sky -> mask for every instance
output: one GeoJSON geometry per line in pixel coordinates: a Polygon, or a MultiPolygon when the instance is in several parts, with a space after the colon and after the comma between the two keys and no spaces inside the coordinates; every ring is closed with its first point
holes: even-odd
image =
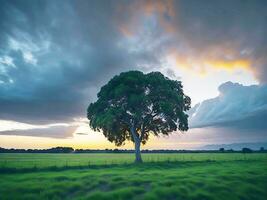
{"type": "MultiPolygon", "coordinates": [[[[192,108],[189,112],[189,132],[176,132],[167,137],[152,138],[143,148],[154,149],[193,149],[209,144],[267,141],[267,11],[267,2],[263,0],[204,0],[200,1],[188,0],[156,0],[150,1],[119,0],[95,1],[78,0],[74,1],[30,0],[26,1],[0,0],[0,147],[11,148],[48,148],[56,146],[71,146],[75,148],[115,148],[114,144],[108,142],[102,134],[90,130],[86,116],[86,110],[89,104],[97,99],[96,94],[108,80],[119,73],[131,70],[139,70],[144,72],[159,71],[171,79],[183,81],[184,91],[192,100],[192,108]]],[[[133,148],[132,143],[126,143],[122,148],[133,148]]]]}

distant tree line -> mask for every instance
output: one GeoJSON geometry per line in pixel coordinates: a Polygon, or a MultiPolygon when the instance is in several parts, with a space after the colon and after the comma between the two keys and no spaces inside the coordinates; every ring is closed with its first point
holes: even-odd
{"type": "Polygon", "coordinates": [[[48,149],[15,149],[13,148],[9,149],[1,148],[0,146],[0,153],[73,153],[75,150],[71,147],[56,147],[48,149]]]}
{"type": "MultiPolygon", "coordinates": [[[[74,149],[71,147],[56,147],[48,149],[18,149],[10,148],[12,149],[1,148],[0,146],[0,153],[132,153],[136,152],[134,150],[122,149],[74,149]]],[[[226,150],[223,148],[218,149],[220,150],[143,150],[140,152],[145,153],[254,153],[252,152],[259,153],[267,153],[267,150],[262,147],[258,150],[253,150],[249,148],[244,148],[241,150],[236,150],[230,149],[226,150]]]]}

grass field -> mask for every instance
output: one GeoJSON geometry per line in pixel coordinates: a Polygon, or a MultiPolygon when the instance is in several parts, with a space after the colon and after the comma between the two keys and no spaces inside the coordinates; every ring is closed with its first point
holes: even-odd
{"type": "MultiPolygon", "coordinates": [[[[13,154],[5,153],[0,154],[0,168],[34,168],[32,167],[41,168],[53,167],[80,166],[103,165],[122,164],[126,164],[133,163],[134,159],[134,154],[124,153],[117,154],[109,153],[105,154],[105,153],[78,154],[56,154],[36,153],[32,154],[28,153],[11,153],[13,154]]],[[[178,153],[168,153],[154,154],[144,154],[142,155],[144,162],[181,162],[204,161],[225,161],[248,160],[267,160],[267,154],[257,153],[250,154],[234,153],[178,153]]]]}
{"type": "Polygon", "coordinates": [[[235,153],[227,154],[212,153],[214,154],[198,153],[192,154],[187,153],[183,154],[144,154],[143,156],[145,163],[141,165],[130,164],[134,159],[133,155],[129,154],[0,154],[0,169],[16,169],[12,172],[4,171],[0,171],[0,199],[98,199],[146,199],[150,200],[157,199],[192,199],[201,200],[218,199],[235,200],[239,199],[246,200],[257,200],[266,199],[267,195],[267,154],[239,154],[235,153]]]}

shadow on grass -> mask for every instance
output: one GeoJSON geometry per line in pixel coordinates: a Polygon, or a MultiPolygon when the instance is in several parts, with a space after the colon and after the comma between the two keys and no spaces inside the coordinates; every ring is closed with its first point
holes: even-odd
{"type": "Polygon", "coordinates": [[[55,172],[69,170],[98,169],[118,168],[119,167],[140,168],[140,170],[148,170],[152,168],[155,169],[168,169],[180,167],[185,167],[196,166],[206,164],[216,163],[219,164],[228,163],[241,162],[252,163],[255,161],[253,160],[241,160],[223,161],[206,160],[202,161],[171,161],[151,162],[147,162],[140,164],[131,163],[117,164],[113,164],[93,165],[71,166],[65,165],[67,166],[52,166],[43,168],[39,168],[35,166],[30,168],[20,168],[4,167],[0,167],[0,174],[5,174],[22,173],[43,172],[55,172]]]}

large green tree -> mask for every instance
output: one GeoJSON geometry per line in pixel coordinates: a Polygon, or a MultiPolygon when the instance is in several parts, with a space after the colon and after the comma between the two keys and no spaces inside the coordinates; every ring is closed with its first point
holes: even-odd
{"type": "Polygon", "coordinates": [[[102,131],[104,135],[109,141],[113,142],[118,146],[123,145],[126,140],[134,141],[135,147],[136,162],[142,162],[140,150],[140,145],[146,143],[151,134],[158,136],[161,134],[166,135],[178,130],[184,131],[188,130],[188,116],[185,112],[190,109],[190,105],[191,101],[189,97],[184,94],[181,81],[171,80],[159,72],[153,72],[146,74],[139,71],[130,71],[128,72],[124,72],[119,75],[114,77],[105,85],[101,89],[97,95],[98,99],[95,103],[90,104],[87,111],[87,116],[90,122],[90,127],[96,131],[102,131]]]}

